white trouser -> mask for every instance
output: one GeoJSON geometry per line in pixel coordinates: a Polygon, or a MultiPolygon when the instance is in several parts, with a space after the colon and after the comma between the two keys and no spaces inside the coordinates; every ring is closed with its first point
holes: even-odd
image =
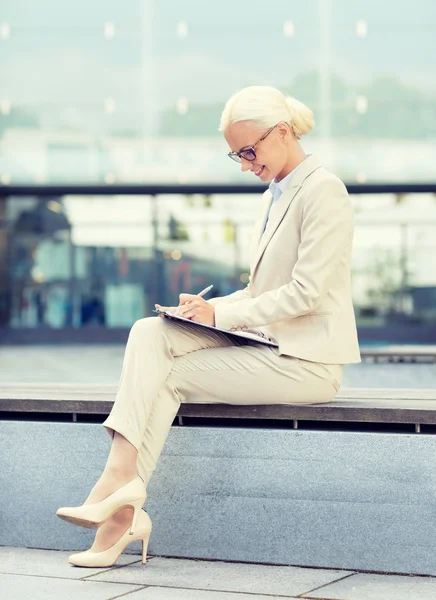
{"type": "Polygon", "coordinates": [[[160,317],[151,317],[138,320],[131,329],[126,347],[119,387],[113,407],[103,425],[110,436],[116,431],[126,438],[138,451],[137,471],[147,485],[156,465],[181,402],[200,403],[255,404],[309,404],[330,402],[339,388],[343,366],[317,363],[279,354],[276,348],[250,342],[211,330],[197,328],[160,317]]]}

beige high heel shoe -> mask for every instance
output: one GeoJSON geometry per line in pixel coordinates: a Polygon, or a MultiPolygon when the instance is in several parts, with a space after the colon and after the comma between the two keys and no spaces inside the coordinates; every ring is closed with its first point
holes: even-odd
{"type": "Polygon", "coordinates": [[[90,529],[99,527],[105,521],[116,512],[122,508],[129,506],[134,507],[134,513],[132,523],[130,530],[130,535],[134,535],[137,520],[146,498],[146,491],[144,482],[140,476],[138,476],[98,503],[86,504],[75,507],[62,507],[57,510],[56,515],[62,519],[74,524],[90,529]]]}
{"type": "Polygon", "coordinates": [[[148,544],[152,529],[152,523],[148,514],[144,510],[140,510],[138,521],[138,526],[133,536],[129,535],[129,528],[112,547],[100,552],[94,552],[90,549],[83,552],[70,555],[68,559],[69,563],[75,566],[90,567],[108,567],[113,565],[124,550],[131,542],[142,539],[142,564],[146,564],[146,557],[148,544]]]}

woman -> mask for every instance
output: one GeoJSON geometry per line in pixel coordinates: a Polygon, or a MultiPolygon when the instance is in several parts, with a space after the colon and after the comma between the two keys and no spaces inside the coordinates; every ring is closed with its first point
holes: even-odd
{"type": "Polygon", "coordinates": [[[301,136],[309,132],[314,124],[312,111],[294,98],[287,98],[275,88],[256,86],[246,88],[230,98],[222,114],[220,128],[230,148],[229,157],[240,163],[242,171],[250,171],[263,182],[272,182],[263,195],[259,215],[252,232],[250,278],[247,288],[224,297],[209,300],[190,294],[180,294],[179,313],[189,319],[232,331],[253,329],[277,343],[279,348],[250,342],[216,331],[195,329],[182,323],[156,317],[140,319],[132,326],[127,344],[118,392],[110,414],[103,424],[113,441],[104,472],[82,506],[60,508],[57,513],[61,518],[86,527],[100,527],[90,550],[70,556],[71,564],[87,566],[111,566],[130,541],[143,539],[143,563],[151,530],[151,520],[142,508],[147,487],[181,402],[248,404],[309,404],[330,402],[340,387],[343,364],[361,362],[350,288],[350,265],[353,235],[353,211],[347,191],[341,180],[324,168],[315,156],[305,154],[299,143],[301,136]]]}

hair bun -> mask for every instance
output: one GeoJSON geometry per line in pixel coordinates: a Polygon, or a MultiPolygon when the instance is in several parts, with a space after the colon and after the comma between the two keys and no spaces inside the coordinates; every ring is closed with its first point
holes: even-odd
{"type": "Polygon", "coordinates": [[[290,115],[290,123],[293,129],[295,136],[299,139],[304,135],[311,131],[315,124],[313,111],[302,102],[295,98],[290,96],[286,98],[286,102],[290,115]]]}

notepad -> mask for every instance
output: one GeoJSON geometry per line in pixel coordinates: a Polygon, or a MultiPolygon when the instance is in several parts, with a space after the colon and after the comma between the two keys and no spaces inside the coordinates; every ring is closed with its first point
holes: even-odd
{"type": "Polygon", "coordinates": [[[278,347],[278,344],[259,334],[253,333],[249,331],[231,331],[214,326],[207,325],[195,322],[191,320],[178,315],[157,309],[152,311],[159,314],[167,318],[172,319],[186,323],[194,327],[200,328],[204,328],[224,333],[228,335],[250,340],[254,342],[274,347],[278,347]]]}

